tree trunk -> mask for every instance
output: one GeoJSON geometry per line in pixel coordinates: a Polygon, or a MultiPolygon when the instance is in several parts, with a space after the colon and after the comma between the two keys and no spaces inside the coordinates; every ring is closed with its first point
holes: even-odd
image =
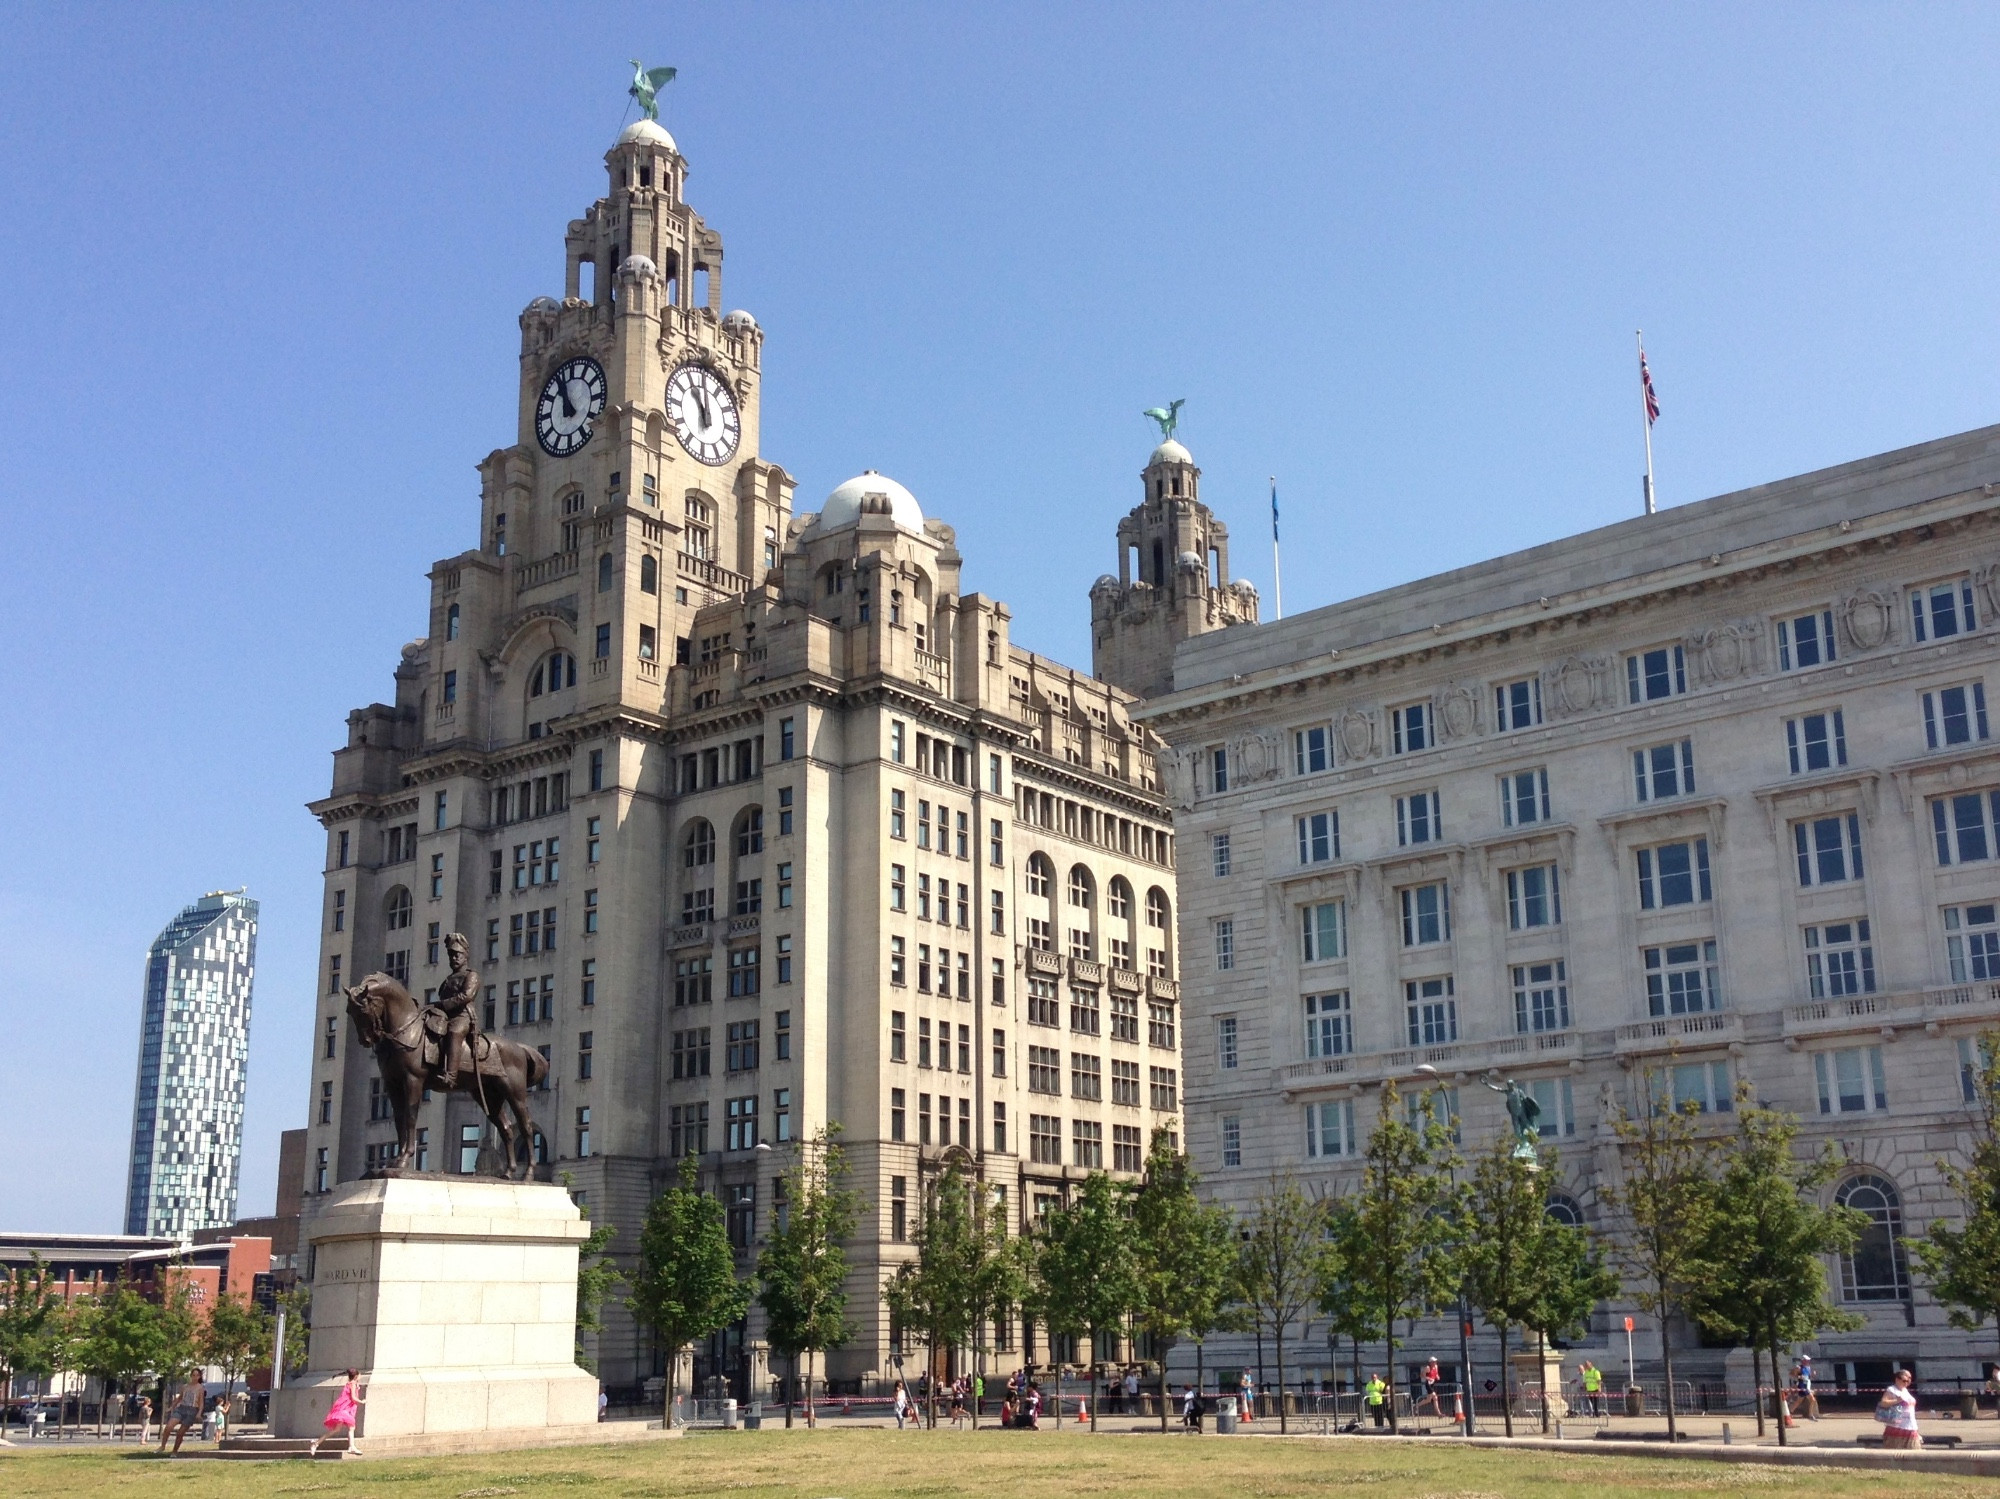
{"type": "Polygon", "coordinates": [[[1503,1421],[1505,1436],[1510,1439],[1514,1436],[1512,1421],[1511,1394],[1508,1384],[1508,1378],[1510,1367],[1508,1357],[1508,1336],[1509,1324],[1504,1320],[1498,1323],[1501,1379],[1500,1383],[1503,1409],[1503,1421]]]}
{"type": "Polygon", "coordinates": [[[1757,1345],[1753,1336],[1751,1343],[1753,1363],[1753,1405],[1755,1413],[1757,1435],[1761,1437],[1765,1435],[1765,1404],[1762,1381],[1762,1351],[1757,1345]]]}
{"type": "Polygon", "coordinates": [[[1168,1431],[1168,1419],[1167,1410],[1169,1399],[1169,1386],[1167,1374],[1165,1351],[1162,1350],[1159,1366],[1159,1375],[1158,1380],[1160,1407],[1160,1429],[1163,1435],[1168,1431]]]}
{"type": "Polygon", "coordinates": [[[1552,1396],[1547,1384],[1546,1338],[1544,1330],[1537,1329],[1538,1377],[1542,1390],[1541,1415],[1541,1428],[1543,1435],[1547,1435],[1550,1428],[1550,1411],[1552,1396]]]}
{"type": "Polygon", "coordinates": [[[1392,1434],[1400,1432],[1396,1409],[1396,1371],[1394,1363],[1394,1309],[1391,1307],[1385,1320],[1385,1370],[1387,1387],[1385,1394],[1389,1427],[1392,1434]]]}
{"type": "Polygon", "coordinates": [[[1659,1319],[1662,1344],[1665,1408],[1667,1416],[1668,1438],[1670,1442],[1677,1440],[1677,1419],[1671,1348],[1668,1305],[1663,1293],[1661,1298],[1659,1319]]]}
{"type": "MultiPolygon", "coordinates": [[[[1090,1428],[1093,1435],[1097,1433],[1098,1427],[1099,1397],[1098,1364],[1094,1357],[1091,1362],[1090,1399],[1090,1410],[1089,1414],[1090,1428]]],[[[1094,1354],[1095,1335],[1093,1331],[1092,1337],[1094,1354]]]]}
{"type": "Polygon", "coordinates": [[[1770,1364],[1773,1371],[1773,1388],[1777,1395],[1775,1417],[1777,1425],[1778,1444],[1781,1448],[1788,1446],[1787,1429],[1789,1422],[1788,1402],[1779,1372],[1780,1360],[1778,1333],[1775,1319],[1767,1319],[1767,1329],[1770,1352],[1770,1364]]]}
{"type": "Polygon", "coordinates": [[[1195,1380],[1195,1389],[1198,1401],[1201,1397],[1205,1382],[1205,1338],[1197,1341],[1197,1370],[1195,1380]]]}
{"type": "Polygon", "coordinates": [[[674,1411],[675,1389],[675,1381],[679,1348],[669,1348],[667,1360],[668,1368],[666,1372],[663,1390],[664,1407],[663,1412],[663,1429],[670,1431],[674,1428],[672,1420],[674,1411]]]}
{"type": "Polygon", "coordinates": [[[1363,1413],[1360,1402],[1362,1365],[1360,1344],[1358,1334],[1350,1337],[1354,1388],[1357,1395],[1357,1406],[1356,1429],[1359,1430],[1363,1413]]]}
{"type": "Polygon", "coordinates": [[[1285,1389],[1284,1326],[1281,1320],[1274,1331],[1277,1372],[1277,1390],[1276,1397],[1279,1416],[1281,1434],[1286,1433],[1285,1389]]]}

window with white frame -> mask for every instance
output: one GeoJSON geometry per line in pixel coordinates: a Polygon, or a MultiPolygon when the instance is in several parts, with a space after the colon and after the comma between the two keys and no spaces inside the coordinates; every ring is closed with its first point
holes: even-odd
{"type": "Polygon", "coordinates": [[[1675,644],[1635,653],[1626,658],[1628,702],[1634,704],[1683,694],[1687,691],[1683,646],[1675,644]]]}
{"type": "Polygon", "coordinates": [[[1534,1080],[1526,1088],[1539,1107],[1538,1130],[1541,1138],[1551,1139],[1575,1135],[1575,1122],[1572,1085],[1570,1078],[1534,1080]]]}
{"type": "Polygon", "coordinates": [[[1213,925],[1215,958],[1218,971],[1228,971],[1234,968],[1233,919],[1217,919],[1213,925]]]}
{"type": "Polygon", "coordinates": [[[1893,1183],[1879,1175],[1863,1174],[1842,1183],[1835,1191],[1835,1204],[1863,1213],[1868,1219],[1853,1247],[1840,1255],[1841,1299],[1850,1302],[1883,1301],[1907,1302],[1911,1297],[1899,1193],[1893,1183]]]}
{"type": "Polygon", "coordinates": [[[1983,741],[1989,737],[1983,681],[1941,688],[1921,694],[1927,746],[1933,750],[1961,744],[1983,741]]]}
{"type": "Polygon", "coordinates": [[[1506,882],[1510,929],[1524,930],[1561,924],[1561,912],[1558,868],[1553,863],[1506,871],[1506,882]]]}
{"type": "Polygon", "coordinates": [[[1307,1058],[1320,1059],[1349,1054],[1353,1048],[1352,1018],[1348,991],[1303,996],[1302,1003],[1307,1058]]]}
{"type": "Polygon", "coordinates": [[[1229,757],[1227,748],[1223,746],[1215,746],[1209,751],[1207,757],[1210,774],[1210,787],[1213,792],[1218,794],[1226,792],[1229,788],[1229,757]]]}
{"type": "Polygon", "coordinates": [[[1350,1156],[1358,1154],[1358,1144],[1355,1132],[1353,1103],[1349,1100],[1310,1103],[1305,1106],[1306,1154],[1311,1159],[1350,1156]]]}
{"type": "Polygon", "coordinates": [[[1990,860],[2000,845],[2000,792],[1973,792],[1932,799],[1930,805],[1937,862],[1942,866],[1990,860]]]}
{"type": "Polygon", "coordinates": [[[1458,1037],[1453,981],[1450,975],[1436,978],[1407,981],[1405,985],[1409,1045],[1437,1045],[1455,1042],[1458,1037]]]}
{"type": "Polygon", "coordinates": [[[1503,824],[1508,827],[1523,826],[1547,822],[1551,816],[1547,770],[1539,768],[1507,774],[1499,778],[1503,824]]]}
{"type": "Polygon", "coordinates": [[[1970,1037],[1958,1037],[1955,1042],[1962,1102],[1975,1105],[1980,1102],[1980,1082],[1992,1059],[1986,1041],[1970,1037]]]}
{"type": "Polygon", "coordinates": [[[1543,722],[1541,683],[1539,675],[1495,685],[1495,709],[1496,731],[1509,732],[1538,726],[1543,722]]]}
{"type": "Polygon", "coordinates": [[[1329,862],[1339,857],[1340,852],[1338,811],[1321,811],[1300,816],[1295,819],[1298,845],[1300,865],[1329,862]]]}
{"type": "Polygon", "coordinates": [[[1651,910],[1710,901],[1712,896],[1707,839],[1695,838],[1641,849],[1636,852],[1638,883],[1641,910],[1651,910]]]}
{"type": "Polygon", "coordinates": [[[1953,983],[2000,980],[2000,908],[1990,902],[1944,908],[1943,915],[1949,972],[1953,983]]]}
{"type": "Polygon", "coordinates": [[[1719,1009],[1721,1004],[1717,975],[1716,942],[1710,940],[1644,948],[1642,954],[1648,994],[1649,1013],[1656,1017],[1697,1013],[1719,1009]]]}
{"type": "Polygon", "coordinates": [[[1884,1111],[1888,1108],[1881,1047],[1870,1046],[1814,1052],[1814,1064],[1820,1114],[1824,1115],[1884,1111]]]}
{"type": "Polygon", "coordinates": [[[1649,1091],[1654,1112],[1682,1111],[1692,1104],[1698,1113],[1733,1112],[1733,1086],[1728,1061],[1695,1061],[1661,1068],[1649,1074],[1649,1091]]]}
{"type": "Polygon", "coordinates": [[[1399,893],[1402,917],[1403,946],[1412,947],[1449,941],[1451,936],[1448,886],[1442,881],[1404,888],[1399,893]]]}
{"type": "Polygon", "coordinates": [[[1238,1023],[1235,1015],[1217,1017],[1217,1046],[1218,1066],[1226,1071],[1238,1068],[1238,1023]]]}
{"type": "Polygon", "coordinates": [[[1914,587],[1910,595],[1914,640],[1919,643],[1968,633],[1978,628],[1970,576],[1914,587]]]}
{"type": "Polygon", "coordinates": [[[1830,711],[1805,715],[1784,721],[1790,772],[1795,775],[1844,767],[1847,763],[1843,710],[1836,708],[1830,711]]]}
{"type": "Polygon", "coordinates": [[[1300,775],[1322,772],[1331,768],[1333,763],[1330,726],[1315,725],[1294,731],[1295,772],[1300,775]]]}
{"type": "Polygon", "coordinates": [[[1240,1115],[1226,1114],[1220,1117],[1219,1128],[1222,1165],[1226,1168],[1236,1168],[1242,1166],[1241,1125],[1240,1115]]]}
{"type": "Polygon", "coordinates": [[[1229,833],[1215,833],[1210,837],[1213,876],[1217,878],[1225,878],[1230,875],[1232,866],[1231,841],[1229,833]]]}
{"type": "Polygon", "coordinates": [[[1517,1034],[1531,1034],[1567,1030],[1571,1023],[1565,964],[1561,959],[1549,962],[1515,965],[1511,969],[1517,1034]]]}
{"type": "Polygon", "coordinates": [[[1691,739],[1677,741],[1633,751],[1633,762],[1636,798],[1641,803],[1694,794],[1695,784],[1691,739]]]}
{"type": "Polygon", "coordinates": [[[1801,821],[1793,824],[1794,847],[1799,885],[1805,887],[1858,880],[1864,877],[1858,815],[1851,814],[1801,821]]]}
{"type": "Polygon", "coordinates": [[[1393,752],[1399,754],[1412,753],[1433,747],[1436,739],[1432,705],[1426,701],[1394,708],[1391,714],[1393,752]]]}
{"type": "Polygon", "coordinates": [[[1789,672],[1829,663],[1837,659],[1832,610],[1821,610],[1778,620],[1777,624],[1780,670],[1789,672]]]}
{"type": "Polygon", "coordinates": [[[1398,841],[1399,845],[1407,846],[1435,842],[1442,837],[1439,793],[1435,790],[1428,790],[1394,798],[1398,841]]]}
{"type": "Polygon", "coordinates": [[[1810,995],[1816,999],[1872,993],[1877,989],[1869,921],[1860,919],[1805,927],[1803,932],[1810,995]]]}
{"type": "Polygon", "coordinates": [[[1342,959],[1347,956],[1345,900],[1311,903],[1301,908],[1302,928],[1302,961],[1308,964],[1342,959]]]}

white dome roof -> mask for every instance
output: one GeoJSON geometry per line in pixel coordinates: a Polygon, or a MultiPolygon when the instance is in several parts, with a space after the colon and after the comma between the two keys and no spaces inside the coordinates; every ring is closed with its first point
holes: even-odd
{"type": "Polygon", "coordinates": [[[888,513],[899,528],[921,535],[924,528],[924,516],[915,498],[904,486],[874,471],[868,471],[841,484],[829,495],[820,512],[819,523],[822,531],[857,524],[863,513],[888,513]]]}
{"type": "Polygon", "coordinates": [[[658,275],[657,266],[650,258],[642,254],[634,254],[627,257],[618,268],[620,273],[632,273],[636,275],[658,275]]]}
{"type": "Polygon", "coordinates": [[[721,321],[725,328],[741,328],[754,330],[758,326],[754,317],[747,310],[737,309],[726,314],[721,321]]]}
{"type": "Polygon", "coordinates": [[[1153,452],[1149,460],[1149,466],[1167,462],[1186,464],[1192,464],[1193,460],[1188,450],[1175,440],[1169,438],[1161,443],[1153,452]]]}
{"type": "Polygon", "coordinates": [[[617,138],[616,145],[624,145],[639,142],[663,147],[671,151],[677,151],[676,143],[669,133],[654,120],[642,118],[627,126],[617,138]]]}

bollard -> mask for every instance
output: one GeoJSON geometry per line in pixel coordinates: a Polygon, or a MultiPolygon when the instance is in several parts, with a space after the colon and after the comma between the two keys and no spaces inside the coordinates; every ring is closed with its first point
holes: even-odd
{"type": "Polygon", "coordinates": [[[1721,1440],[1724,1445],[1733,1445],[1732,1431],[1730,1423],[1724,1421],[1721,1427],[1721,1440]]]}

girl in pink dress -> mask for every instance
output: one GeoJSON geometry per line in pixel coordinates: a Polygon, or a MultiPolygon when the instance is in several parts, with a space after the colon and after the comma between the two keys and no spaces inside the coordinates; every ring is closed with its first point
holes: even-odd
{"type": "Polygon", "coordinates": [[[355,1429],[358,1419],[358,1407],[366,1402],[357,1389],[357,1371],[351,1368],[345,1371],[345,1382],[333,1401],[325,1420],[323,1436],[312,1443],[311,1454],[316,1457],[320,1446],[328,1437],[344,1432],[347,1438],[347,1451],[357,1456],[361,1455],[355,1441],[355,1429]]]}

